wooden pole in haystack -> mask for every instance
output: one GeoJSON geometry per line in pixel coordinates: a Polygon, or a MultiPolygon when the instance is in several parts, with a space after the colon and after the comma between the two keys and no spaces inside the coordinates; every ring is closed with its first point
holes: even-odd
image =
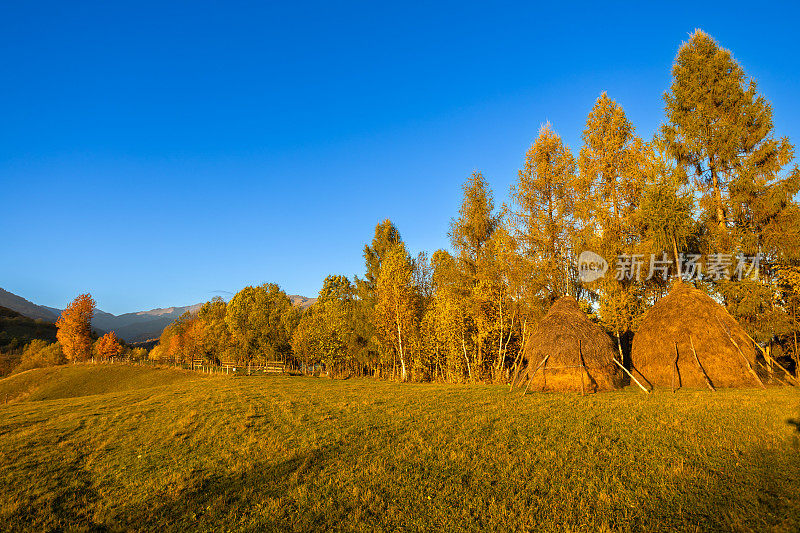
{"type": "Polygon", "coordinates": [[[581,386],[581,390],[582,396],[586,396],[585,395],[584,374],[585,368],[584,360],[582,354],[582,346],[580,338],[579,340],[579,358],[581,365],[580,372],[581,386]]]}
{"type": "Polygon", "coordinates": [[[728,337],[737,350],[744,360],[750,372],[755,378],[762,388],[767,388],[763,382],[755,370],[750,362],[742,351],[738,344],[733,338],[728,327],[724,325],[717,316],[717,320],[722,328],[726,333],[728,337]]]}
{"type": "Polygon", "coordinates": [[[644,392],[649,393],[650,391],[645,387],[635,378],[633,374],[624,367],[624,365],[615,359],[612,359],[614,363],[615,363],[634,381],[644,392]]]}
{"type": "Polygon", "coordinates": [[[782,370],[785,372],[786,376],[790,379],[796,384],[800,384],[796,378],[791,375],[787,370],[770,356],[766,352],[745,330],[745,334],[761,352],[765,359],[766,360],[770,360],[782,370]]]}
{"type": "Polygon", "coordinates": [[[528,381],[526,382],[526,386],[523,392],[523,396],[526,395],[531,382],[532,382],[532,378],[528,377],[528,381]]]}
{"type": "Polygon", "coordinates": [[[529,378],[529,380],[523,393],[524,396],[527,392],[529,387],[539,369],[540,368],[546,363],[550,356],[549,353],[540,363],[536,368],[533,373],[529,378]]]}
{"type": "Polygon", "coordinates": [[[676,372],[678,367],[677,367],[679,356],[679,354],[677,342],[675,342],[675,346],[676,356],[673,364],[672,373],[672,383],[671,381],[672,388],[672,392],[675,393],[676,391],[675,384],[675,380],[676,372]]]}
{"type": "Polygon", "coordinates": [[[782,367],[784,366],[778,362],[761,347],[750,334],[745,331],[744,333],[756,346],[764,357],[765,360],[770,361],[778,366],[782,370],[786,373],[786,377],[792,380],[795,384],[800,385],[800,381],[797,381],[797,379],[789,373],[789,371],[782,367]]]}
{"type": "Polygon", "coordinates": [[[511,386],[509,391],[513,391],[521,367],[520,362],[524,348],[524,347],[520,349],[518,355],[514,363],[514,376],[511,382],[511,386]]]}
{"type": "Polygon", "coordinates": [[[707,385],[712,391],[716,392],[716,390],[711,382],[710,378],[706,373],[699,360],[699,358],[695,349],[691,335],[689,335],[691,347],[697,364],[700,369],[703,376],[707,385]]]}
{"type": "Polygon", "coordinates": [[[800,354],[798,354],[797,332],[795,330],[794,335],[794,349],[795,371],[795,377],[800,379],[800,354]]]}

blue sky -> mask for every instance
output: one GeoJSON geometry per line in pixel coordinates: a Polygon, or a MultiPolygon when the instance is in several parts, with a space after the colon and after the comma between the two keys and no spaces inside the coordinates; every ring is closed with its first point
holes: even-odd
{"type": "Polygon", "coordinates": [[[800,143],[800,57],[796,29],[800,8],[790,3],[695,5],[672,2],[559,4],[508,3],[389,3],[85,2],[17,2],[0,4],[0,203],[3,207],[3,240],[0,250],[0,286],[38,303],[61,308],[80,292],[91,291],[101,309],[115,313],[205,301],[221,291],[234,292],[248,284],[276,281],[287,291],[314,297],[327,273],[362,274],[362,250],[378,221],[391,217],[413,252],[447,247],[447,226],[459,207],[462,181],[475,169],[481,170],[493,186],[497,203],[502,203],[542,122],[549,121],[576,153],[587,112],[603,90],[623,106],[642,136],[650,137],[663,119],[663,98],[676,50],[694,28],[703,28],[734,54],[773,106],[777,133],[800,143]]]}

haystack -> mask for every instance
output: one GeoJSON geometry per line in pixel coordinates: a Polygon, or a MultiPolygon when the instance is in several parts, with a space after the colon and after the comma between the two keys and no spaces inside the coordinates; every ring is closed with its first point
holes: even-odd
{"type": "Polygon", "coordinates": [[[654,387],[708,387],[709,383],[714,387],[761,386],[760,381],[756,373],[756,350],[743,329],[725,309],[708,295],[687,283],[677,282],[667,296],[660,300],[645,314],[633,340],[631,359],[635,369],[654,387]]]}
{"type": "Polygon", "coordinates": [[[592,322],[580,308],[572,296],[564,296],[555,302],[527,341],[524,352],[523,369],[517,381],[521,386],[526,379],[531,380],[526,387],[532,390],[577,391],[595,392],[599,390],[611,390],[621,386],[622,378],[613,360],[616,353],[612,340],[600,327],[592,322]]]}

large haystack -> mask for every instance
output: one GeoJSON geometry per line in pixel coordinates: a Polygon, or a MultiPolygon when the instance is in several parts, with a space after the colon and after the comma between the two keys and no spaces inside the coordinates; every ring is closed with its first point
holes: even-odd
{"type": "Polygon", "coordinates": [[[526,378],[531,380],[527,387],[534,390],[581,391],[591,392],[614,389],[621,386],[621,376],[618,368],[613,362],[616,352],[613,343],[608,335],[588,318],[571,296],[565,296],[555,302],[527,341],[524,353],[525,365],[517,382],[522,385],[526,378]]]}
{"type": "Polygon", "coordinates": [[[687,283],[678,282],[668,295],[660,300],[647,312],[634,336],[631,357],[633,366],[653,387],[707,387],[705,373],[714,387],[759,386],[758,378],[754,375],[756,352],[753,345],[742,328],[728,312],[708,295],[687,283]]]}

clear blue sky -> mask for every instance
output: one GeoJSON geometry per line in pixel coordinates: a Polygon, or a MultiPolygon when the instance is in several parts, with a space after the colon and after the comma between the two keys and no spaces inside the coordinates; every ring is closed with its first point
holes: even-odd
{"type": "Polygon", "coordinates": [[[327,273],[362,274],[362,248],[380,219],[393,219],[413,252],[447,247],[448,222],[457,213],[463,180],[479,168],[492,184],[498,205],[504,200],[540,124],[549,120],[576,153],[585,118],[597,96],[605,90],[625,108],[641,136],[650,137],[663,118],[663,96],[676,50],[694,28],[702,28],[731,50],[773,105],[777,132],[800,144],[800,47],[797,40],[798,6],[763,2],[700,7],[699,3],[645,2],[629,5],[598,1],[574,6],[455,2],[438,5],[377,2],[359,4],[267,2],[10,2],[0,4],[0,203],[3,215],[0,260],[0,286],[40,304],[61,307],[80,292],[91,291],[101,309],[115,313],[193,303],[251,284],[274,281],[290,292],[314,297],[327,273]]]}

